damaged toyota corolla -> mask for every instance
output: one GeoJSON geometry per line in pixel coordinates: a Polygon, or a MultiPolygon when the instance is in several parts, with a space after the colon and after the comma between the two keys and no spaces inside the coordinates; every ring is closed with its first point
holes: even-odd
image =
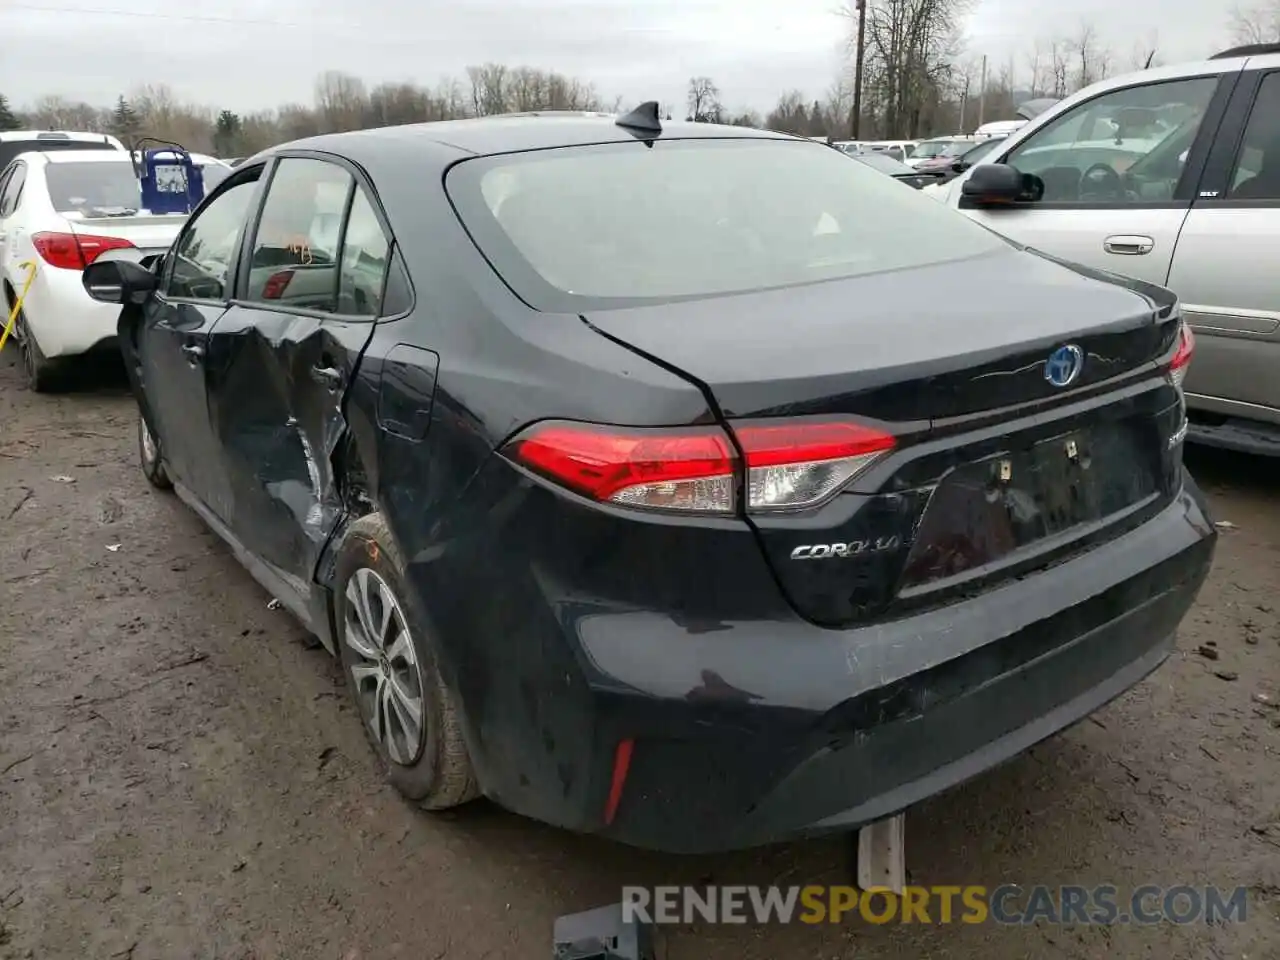
{"type": "Polygon", "coordinates": [[[1201,495],[1181,466],[1186,419],[1180,384],[1194,343],[1167,291],[1069,267],[1017,246],[820,144],[769,132],[659,120],[652,103],[620,118],[571,114],[486,118],[327,135],[282,146],[244,161],[201,204],[168,254],[150,266],[102,261],[84,271],[88,291],[122,305],[119,339],[139,406],[141,467],[153,485],[173,488],[340,661],[367,733],[392,782],[407,798],[436,811],[483,795],[524,816],[642,846],[689,853],[858,828],[969,778],[1076,722],[1137,683],[1164,660],[1211,564],[1216,537],[1201,495]]]}

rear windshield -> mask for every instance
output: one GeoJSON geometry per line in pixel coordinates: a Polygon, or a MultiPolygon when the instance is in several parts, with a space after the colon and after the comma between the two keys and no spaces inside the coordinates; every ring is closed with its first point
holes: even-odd
{"type": "Polygon", "coordinates": [[[49,163],[46,167],[46,177],[50,198],[55,210],[61,213],[77,212],[86,216],[137,211],[140,205],[140,187],[127,153],[122,152],[122,162],[89,162],[49,163]]]}
{"type": "Polygon", "coordinates": [[[656,141],[650,148],[639,141],[477,158],[454,165],[446,180],[446,188],[477,245],[517,294],[534,308],[571,311],[646,302],[726,294],[828,280],[968,258],[1003,247],[1000,238],[950,209],[825,146],[805,141],[750,139],[656,141]]]}
{"type": "MultiPolygon", "coordinates": [[[[140,188],[132,163],[127,159],[121,162],[49,163],[46,168],[46,178],[52,204],[59,213],[80,213],[87,216],[138,211],[141,201],[140,188]]],[[[229,168],[214,164],[200,165],[205,193],[209,192],[231,172],[229,168]]]]}
{"type": "Polygon", "coordinates": [[[938,141],[927,141],[917,145],[912,152],[910,156],[914,159],[924,158],[929,159],[939,156],[941,152],[949,146],[953,142],[948,140],[940,140],[938,141]]]}
{"type": "Polygon", "coordinates": [[[915,171],[910,167],[884,152],[878,153],[867,153],[854,155],[857,160],[875,169],[891,175],[911,174],[915,171]]]}
{"type": "Polygon", "coordinates": [[[117,150],[116,146],[105,142],[47,139],[31,139],[29,140],[14,140],[0,142],[0,169],[4,168],[19,154],[27,152],[48,152],[66,150],[117,150]]]}

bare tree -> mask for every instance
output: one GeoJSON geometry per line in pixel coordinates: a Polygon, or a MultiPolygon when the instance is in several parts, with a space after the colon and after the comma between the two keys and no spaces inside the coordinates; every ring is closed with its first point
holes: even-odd
{"type": "Polygon", "coordinates": [[[1069,80],[1069,42],[1061,38],[1056,38],[1051,43],[1049,50],[1050,67],[1051,95],[1056,99],[1062,99],[1068,94],[1069,80]]]}
{"type": "Polygon", "coordinates": [[[1160,66],[1158,34],[1153,30],[1147,39],[1135,41],[1132,47],[1126,66],[1131,70],[1138,71],[1160,66]]]}
{"type": "Polygon", "coordinates": [[[711,78],[704,76],[696,76],[689,80],[687,97],[688,117],[691,121],[716,123],[720,122],[724,110],[720,101],[720,91],[711,78]]]}
{"type": "Polygon", "coordinates": [[[339,132],[357,129],[363,125],[369,109],[369,99],[363,80],[340,71],[332,70],[319,75],[315,84],[315,101],[321,124],[326,132],[339,132]]]}
{"type": "Polygon", "coordinates": [[[108,125],[104,116],[105,111],[89,104],[51,95],[39,98],[26,113],[29,122],[40,128],[57,130],[64,129],[94,130],[100,128],[105,129],[108,125]]]}
{"type": "Polygon", "coordinates": [[[1242,45],[1280,42],[1280,0],[1260,0],[1250,5],[1236,4],[1229,13],[1228,26],[1232,40],[1236,44],[1242,45]]]}
{"type": "Polygon", "coordinates": [[[1042,39],[1036,39],[1032,49],[1026,56],[1026,63],[1029,73],[1029,91],[1032,98],[1041,96],[1045,86],[1045,74],[1047,70],[1048,57],[1046,56],[1045,43],[1042,39]]]}
{"type": "Polygon", "coordinates": [[[916,136],[924,125],[928,114],[936,108],[944,90],[952,84],[952,62],[959,48],[959,25],[967,6],[967,0],[871,0],[867,14],[863,104],[877,111],[883,116],[882,133],[887,136],[916,136]]]}
{"type": "Polygon", "coordinates": [[[809,125],[809,119],[804,96],[801,91],[793,90],[782,95],[773,109],[765,119],[765,124],[768,129],[795,135],[805,135],[809,125]]]}
{"type": "Polygon", "coordinates": [[[753,128],[761,128],[765,125],[759,114],[754,110],[748,109],[734,115],[728,120],[729,125],[753,128]]]}
{"type": "Polygon", "coordinates": [[[1071,53],[1074,63],[1076,88],[1081,89],[1090,85],[1096,81],[1098,40],[1096,28],[1090,22],[1082,21],[1077,32],[1069,41],[1071,53]]]}
{"type": "Polygon", "coordinates": [[[827,131],[833,135],[843,125],[847,125],[853,107],[853,82],[852,77],[842,73],[836,79],[828,89],[824,106],[824,113],[828,121],[827,131]]]}

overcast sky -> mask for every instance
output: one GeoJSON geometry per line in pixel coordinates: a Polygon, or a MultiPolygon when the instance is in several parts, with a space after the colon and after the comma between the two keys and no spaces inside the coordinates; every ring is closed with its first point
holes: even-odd
{"type": "MultiPolygon", "coordinates": [[[[705,74],[716,80],[727,106],[767,109],[784,89],[799,88],[815,99],[824,95],[838,69],[847,23],[834,13],[842,0],[363,0],[347,5],[331,0],[210,0],[180,5],[160,0],[0,0],[0,90],[19,106],[47,93],[106,104],[141,81],[166,82],[183,98],[243,112],[311,98],[315,74],[332,67],[360,76],[368,82],[410,80],[433,86],[445,74],[461,75],[466,65],[491,61],[551,68],[594,82],[602,95],[683,105],[688,77],[705,74]]],[[[1077,32],[1084,18],[1093,23],[1123,66],[1137,43],[1156,38],[1164,61],[1200,59],[1226,43],[1226,3],[1191,0],[1055,0],[975,0],[966,47],[968,56],[988,55],[993,65],[1013,60],[1021,73],[1034,37],[1077,32]]]]}

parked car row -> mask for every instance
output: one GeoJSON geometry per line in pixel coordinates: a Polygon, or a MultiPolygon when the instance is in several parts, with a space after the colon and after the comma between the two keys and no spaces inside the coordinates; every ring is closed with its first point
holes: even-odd
{"type": "MultiPolygon", "coordinates": [[[[83,269],[104,255],[138,260],[167,250],[187,217],[153,214],[143,208],[135,165],[141,161],[141,153],[130,153],[116,137],[100,134],[58,131],[11,131],[0,133],[0,267],[5,319],[17,304],[20,291],[26,290],[16,320],[13,341],[20,353],[27,380],[33,389],[43,391],[59,385],[69,359],[116,349],[116,321],[119,311],[91,300],[80,282],[83,269]],[[24,262],[37,264],[29,289],[24,262]]],[[[205,190],[213,189],[232,168],[211,155],[191,154],[191,160],[201,172],[205,190]]]]}

